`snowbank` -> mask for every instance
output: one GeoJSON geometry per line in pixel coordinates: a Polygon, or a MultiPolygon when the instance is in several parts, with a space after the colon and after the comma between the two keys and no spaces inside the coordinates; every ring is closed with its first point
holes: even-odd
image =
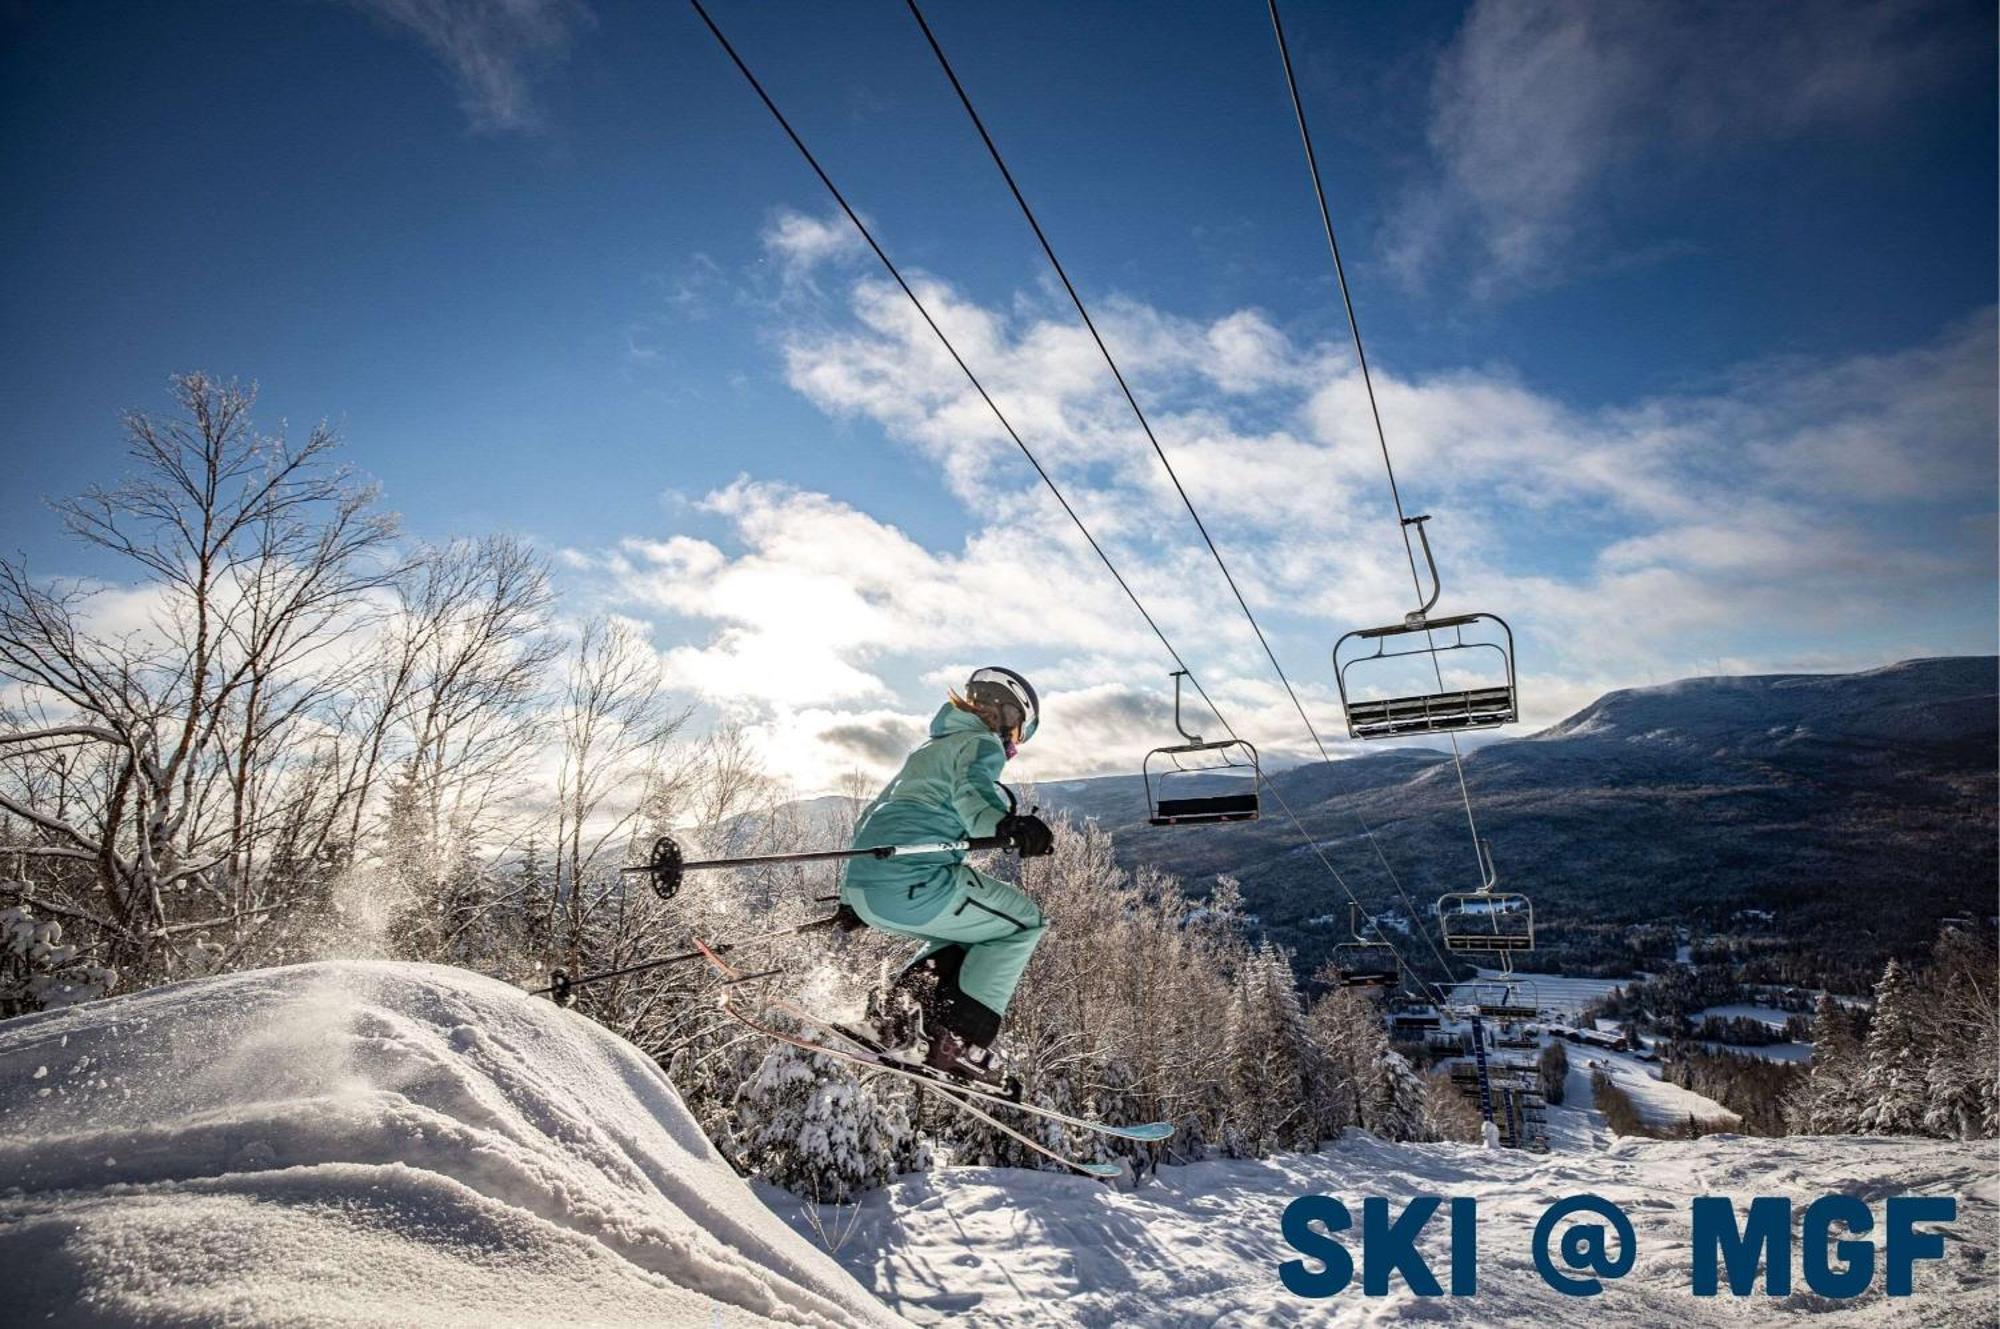
{"type": "MultiPolygon", "coordinates": [[[[1589,1329],[1790,1324],[1806,1326],[1990,1326],[1996,1321],[1994,1145],[1863,1138],[1752,1139],[1732,1136],[1691,1141],[1621,1141],[1600,1152],[1540,1156],[1457,1145],[1392,1145],[1352,1132],[1328,1153],[1163,1168],[1157,1182],[1124,1195],[1082,1178],[996,1169],[956,1169],[909,1177],[847,1209],[824,1207],[811,1216],[843,1242],[835,1253],[863,1284],[913,1321],[1005,1326],[1172,1326],[1259,1329],[1267,1325],[1378,1326],[1411,1323],[1589,1329]],[[1802,1290],[1789,1298],[1697,1298],[1691,1294],[1688,1215],[1691,1197],[1702,1194],[1815,1196],[1838,1190],[1873,1200],[1900,1193],[1958,1196],[1943,1262],[1918,1266],[1915,1298],[1889,1301],[1877,1288],[1849,1303],[1825,1303],[1802,1290]],[[1398,1280],[1384,1298],[1349,1293],[1316,1303],[1290,1297],[1276,1277],[1277,1264],[1296,1255],[1280,1238],[1279,1216],[1293,1196],[1326,1193],[1350,1202],[1376,1194],[1400,1204],[1413,1195],[1471,1196],[1479,1202],[1479,1291],[1473,1298],[1418,1299],[1398,1280]],[[1604,1195],[1632,1216],[1640,1251],[1635,1269],[1594,1298],[1561,1297],[1542,1282],[1528,1255],[1535,1219],[1552,1202],[1583,1191],[1604,1195]]],[[[1434,1270],[1448,1268],[1441,1217],[1419,1243],[1434,1270]]],[[[773,1192],[805,1228],[805,1207],[773,1192]]]]}
{"type": "Polygon", "coordinates": [[[778,1221],[710,1147],[665,1077],[630,1045],[580,1017],[464,971],[427,966],[328,962],[203,980],[0,1024],[0,1317],[12,1322],[478,1325],[571,1323],[859,1325],[899,1322],[819,1250],[778,1221]]]}

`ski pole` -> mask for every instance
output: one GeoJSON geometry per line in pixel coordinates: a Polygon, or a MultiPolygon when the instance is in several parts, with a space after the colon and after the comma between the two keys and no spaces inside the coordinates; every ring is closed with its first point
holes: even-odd
{"type": "MultiPolygon", "coordinates": [[[[551,970],[551,985],[529,991],[528,995],[549,995],[557,1005],[569,1006],[575,988],[658,968],[707,958],[699,949],[656,958],[617,968],[572,977],[563,969],[551,970]]],[[[798,925],[710,947],[715,954],[722,954],[755,947],[818,929],[837,926],[847,931],[864,924],[844,904],[834,914],[798,925]]]]}
{"type": "Polygon", "coordinates": [[[923,854],[1012,848],[1013,840],[1000,836],[971,837],[949,841],[838,850],[797,852],[689,861],[672,837],[658,837],[646,864],[620,869],[625,874],[646,874],[655,893],[663,900],[671,900],[678,891],[685,873],[754,865],[832,861],[865,858],[886,859],[923,854]]]}

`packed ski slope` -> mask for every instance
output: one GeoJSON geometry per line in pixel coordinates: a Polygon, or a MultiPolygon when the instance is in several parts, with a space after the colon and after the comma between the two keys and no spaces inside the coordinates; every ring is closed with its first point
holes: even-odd
{"type": "Polygon", "coordinates": [[[1709,1098],[1662,1079],[1658,1064],[1643,1062],[1629,1054],[1584,1046],[1569,1048],[1570,1070],[1565,1083],[1566,1101],[1590,1106],[1594,1097],[1594,1073],[1601,1070],[1630,1099],[1639,1117],[1650,1127],[1676,1131],[1692,1118],[1710,1129],[1731,1127],[1741,1122],[1738,1114],[1709,1098]]]}
{"type": "MultiPolygon", "coordinates": [[[[775,1191],[768,1195],[802,1230],[823,1233],[844,1265],[888,1304],[915,1322],[979,1325],[1260,1329],[1269,1325],[1381,1326],[1407,1323],[1609,1329],[1613,1326],[1961,1326],[1988,1329],[1996,1322],[1996,1161],[1993,1146],[1846,1138],[1612,1142],[1588,1113],[1551,1111],[1557,1153],[1542,1156],[1453,1145],[1390,1145],[1355,1132],[1325,1153],[1163,1168],[1154,1182],[1123,1195],[1082,1178],[994,1169],[956,1169],[910,1177],[847,1208],[804,1206],[775,1191]],[[1699,1194],[1816,1196],[1838,1190],[1872,1201],[1900,1193],[1957,1195],[1960,1217],[1947,1230],[1947,1259],[1918,1267],[1917,1298],[1889,1301],[1878,1288],[1849,1303],[1824,1302],[1799,1286],[1790,1298],[1696,1298],[1689,1290],[1689,1201],[1699,1194]],[[1315,1303],[1292,1297],[1277,1280],[1278,1263],[1295,1256],[1280,1238],[1280,1214],[1291,1199],[1306,1192],[1340,1196],[1357,1211],[1362,1197],[1471,1196],[1479,1201],[1479,1289],[1473,1298],[1418,1298],[1398,1281],[1385,1297],[1363,1297],[1358,1289],[1315,1303]],[[1633,1219],[1640,1251],[1634,1270],[1591,1298],[1559,1296],[1534,1272],[1529,1245],[1536,1219],[1551,1202],[1584,1191],[1618,1202],[1633,1219]]],[[[1441,1216],[1419,1245],[1441,1278],[1449,1268],[1441,1216]]]]}
{"type": "Polygon", "coordinates": [[[631,1046],[580,1017],[458,969],[331,962],[204,979],[0,1026],[0,1320],[10,1324],[501,1325],[598,1324],[851,1326],[897,1322],[816,1247],[780,1222],[712,1149],[663,1075],[631,1046]]]}

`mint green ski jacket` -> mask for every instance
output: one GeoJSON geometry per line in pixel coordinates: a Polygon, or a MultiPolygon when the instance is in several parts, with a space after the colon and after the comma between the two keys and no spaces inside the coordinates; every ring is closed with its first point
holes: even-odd
{"type": "MultiPolygon", "coordinates": [[[[910,755],[899,772],[862,814],[853,842],[856,848],[950,840],[992,835],[1011,804],[998,782],[1007,757],[1001,740],[978,717],[946,703],[931,721],[929,740],[910,755]]],[[[940,866],[962,862],[966,855],[960,851],[892,859],[857,859],[846,865],[845,885],[878,894],[882,886],[910,887],[932,879],[940,866]]]]}

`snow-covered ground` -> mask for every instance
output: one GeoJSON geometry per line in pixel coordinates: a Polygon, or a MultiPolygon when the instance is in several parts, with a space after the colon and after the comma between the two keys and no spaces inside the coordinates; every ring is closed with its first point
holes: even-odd
{"type": "Polygon", "coordinates": [[[1736,1113],[1705,1096],[1661,1080],[1659,1065],[1641,1061],[1629,1054],[1584,1046],[1569,1046],[1570,1070],[1564,1086],[1567,1103],[1583,1107],[1593,1103],[1593,1073],[1602,1068],[1610,1077],[1613,1084],[1630,1098],[1637,1113],[1648,1125],[1671,1129],[1684,1125],[1691,1116],[1704,1123],[1730,1127],[1741,1121],[1736,1113]]]}
{"type": "MultiPolygon", "coordinates": [[[[1755,1057],[1769,1061],[1804,1063],[1811,1060],[1812,1046],[1809,1042],[1787,1042],[1753,1046],[1706,1042],[1702,1045],[1710,1051],[1755,1057]]],[[[1713,1018],[1718,1020],[1741,1019],[1753,1020],[1774,1030],[1782,1031],[1797,1014],[1774,1007],[1754,1004],[1738,1003],[1705,1008],[1696,1019],[1713,1018]]]]}
{"type": "Polygon", "coordinates": [[[1573,1021],[1590,1002],[1632,982],[1633,978],[1601,979],[1530,973],[1517,973],[1504,979],[1497,971],[1481,969],[1478,983],[1461,983],[1454,991],[1454,1000],[1471,1002],[1478,994],[1478,990],[1501,980],[1532,986],[1532,995],[1538,1008],[1554,1017],[1573,1021]]]}
{"type": "MultiPolygon", "coordinates": [[[[1442,1324],[1488,1326],[1762,1325],[1991,1326],[1995,1319],[1996,1170],[1991,1146],[1874,1139],[1620,1141],[1590,1152],[1541,1156],[1452,1145],[1388,1145],[1352,1132],[1325,1153],[1163,1168],[1156,1182],[1124,1195],[1082,1178],[994,1169],[957,1169],[909,1177],[853,1206],[816,1213],[841,1262],[886,1303],[918,1323],[956,1322],[981,1326],[1210,1326],[1442,1324]],[[1698,1194],[1815,1196],[1837,1190],[1871,1199],[1902,1193],[1958,1196],[1960,1209],[1942,1263],[1919,1266],[1916,1299],[1889,1301],[1877,1289],[1850,1303],[1827,1303],[1802,1290],[1791,1298],[1696,1298],[1689,1290],[1689,1202],[1698,1194]],[[1280,1236],[1280,1214],[1292,1198],[1309,1192],[1339,1196],[1358,1212],[1362,1197],[1465,1196],[1479,1201],[1479,1289],[1473,1298],[1418,1299],[1398,1279],[1386,1297],[1364,1297],[1357,1288],[1314,1303],[1292,1297],[1277,1279],[1277,1264],[1297,1255],[1280,1236]],[[1634,1223],[1639,1254],[1634,1270],[1594,1298],[1559,1296],[1536,1275],[1529,1249],[1535,1221],[1550,1203],[1582,1191],[1599,1194],[1623,1207],[1634,1223]]],[[[1443,1215],[1432,1220],[1420,1246],[1441,1279],[1447,1267],[1443,1215]]],[[[803,1231],[811,1226],[798,1202],[772,1194],[803,1231]]]]}
{"type": "MultiPolygon", "coordinates": [[[[1784,1030],[1791,1019],[1798,1018],[1800,1013],[1789,1012],[1775,1007],[1743,1003],[1706,1007],[1695,1019],[1713,1018],[1719,1020],[1738,1019],[1753,1020],[1775,1030],[1784,1030]]],[[[1805,1012],[1803,1017],[1810,1019],[1810,1012],[1805,1012]]]]}
{"type": "Polygon", "coordinates": [[[1811,1060],[1812,1043],[1790,1042],[1752,1046],[1737,1045],[1714,1042],[1703,1042],[1702,1047],[1711,1052],[1752,1057],[1768,1061],[1806,1063],[1811,1060]]]}
{"type": "Polygon", "coordinates": [[[896,1322],[821,1251],[780,1223],[709,1145],[666,1078],[633,1047],[581,1017],[464,971],[419,965],[315,964],[201,980],[0,1025],[0,1323],[501,1325],[604,1324],[847,1326],[896,1322]]]}
{"type": "MultiPolygon", "coordinates": [[[[1870,1139],[1615,1141],[1587,1105],[1550,1109],[1551,1155],[1383,1143],[1356,1132],[1320,1154],[1170,1167],[1131,1192],[1057,1173],[971,1168],[911,1176],[851,1207],[815,1209],[737,1178],[702,1137],[669,1082],[633,1048],[584,1019],[462,971],[408,965],[320,964],[201,980],[0,1026],[0,1323],[235,1325],[861,1325],[952,1320],[971,1325],[1382,1325],[1420,1320],[1464,1325],[1639,1326],[1658,1324],[1991,1325],[1995,1310],[1996,1161],[1992,1146],[1870,1139]],[[1815,1196],[1837,1190],[1873,1201],[1902,1192],[1959,1198],[1944,1262],[1919,1266],[1916,1301],[1702,1300],[1688,1292],[1688,1200],[1699,1194],[1815,1196]],[[1283,1207],[1304,1193],[1361,1197],[1466,1196],[1480,1201],[1480,1291],[1471,1299],[1418,1300],[1398,1282],[1386,1297],[1298,1301],[1278,1281],[1283,1207]],[[1593,1300],[1556,1296],[1534,1272],[1527,1238],[1547,1203],[1584,1191],[1624,1204],[1638,1228],[1638,1267],[1593,1300]]],[[[1572,1048],[1576,1061],[1614,1060],[1642,1099],[1669,1091],[1629,1058],[1572,1048]]],[[[1422,1245],[1442,1270],[1443,1221],[1422,1245]]]]}

